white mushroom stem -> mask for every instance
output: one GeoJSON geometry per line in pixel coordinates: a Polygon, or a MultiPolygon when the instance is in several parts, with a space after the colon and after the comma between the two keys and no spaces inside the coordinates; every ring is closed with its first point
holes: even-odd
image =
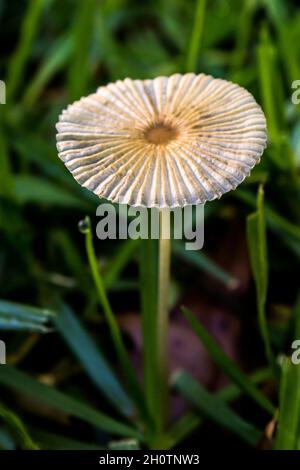
{"type": "Polygon", "coordinates": [[[169,349],[168,320],[169,313],[168,308],[168,303],[170,279],[170,228],[169,209],[162,209],[160,212],[160,228],[159,251],[159,265],[158,288],[158,319],[157,324],[158,330],[157,334],[158,364],[159,377],[161,393],[161,401],[162,422],[167,418],[166,413],[168,406],[168,361],[169,349]]]}

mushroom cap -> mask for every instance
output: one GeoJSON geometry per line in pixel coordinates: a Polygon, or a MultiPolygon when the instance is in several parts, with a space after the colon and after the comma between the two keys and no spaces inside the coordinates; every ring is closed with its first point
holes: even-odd
{"type": "Polygon", "coordinates": [[[96,92],[70,105],[62,113],[57,124],[57,145],[59,156],[77,181],[100,197],[118,203],[140,206],[165,208],[204,203],[219,197],[224,193],[237,187],[259,161],[266,145],[266,122],[263,112],[251,94],[242,87],[222,79],[216,79],[209,75],[188,73],[156,78],[152,80],[132,80],[128,78],[99,88],[96,92]]]}

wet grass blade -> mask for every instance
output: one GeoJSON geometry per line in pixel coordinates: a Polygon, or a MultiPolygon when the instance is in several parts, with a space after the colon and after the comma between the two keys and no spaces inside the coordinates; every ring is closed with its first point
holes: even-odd
{"type": "Polygon", "coordinates": [[[141,434],[135,428],[114,419],[102,413],[96,409],[83,402],[55,389],[41,383],[33,379],[28,375],[9,365],[6,365],[0,368],[0,383],[10,389],[28,396],[39,402],[44,403],[65,413],[78,418],[109,433],[133,438],[142,439],[141,434]]]}
{"type": "Polygon", "coordinates": [[[63,304],[60,304],[58,315],[54,318],[54,324],[70,348],[80,361],[91,380],[113,405],[117,410],[126,416],[132,415],[134,411],[133,404],[129,398],[108,364],[101,351],[96,345],[92,339],[85,330],[77,318],[73,314],[69,307],[63,304]]]}
{"type": "Polygon", "coordinates": [[[232,432],[251,445],[256,445],[261,437],[261,432],[253,425],[244,420],[231,410],[227,404],[223,401],[207,391],[201,384],[196,381],[187,372],[178,372],[174,381],[174,385],[185,398],[204,416],[232,432]]]}
{"type": "Polygon", "coordinates": [[[25,321],[21,321],[16,319],[14,319],[8,316],[2,315],[0,313],[0,330],[17,331],[27,331],[41,333],[48,333],[52,331],[52,329],[48,327],[38,323],[25,321]]]}
{"type": "Polygon", "coordinates": [[[201,343],[207,350],[210,355],[216,363],[222,370],[244,393],[250,397],[260,406],[273,416],[275,409],[271,402],[260,392],[253,383],[224,352],[215,340],[214,340],[197,319],[188,309],[182,307],[182,310],[191,327],[200,339],[201,343]]]}
{"type": "Polygon", "coordinates": [[[51,331],[49,327],[49,322],[55,317],[55,313],[48,309],[42,309],[12,302],[4,300],[0,300],[0,328],[6,330],[26,330],[44,333],[51,331]]]}
{"type": "Polygon", "coordinates": [[[89,217],[86,217],[83,222],[82,231],[85,235],[85,239],[86,251],[92,276],[95,284],[100,304],[101,304],[107,322],[118,359],[122,367],[130,393],[137,406],[138,410],[145,421],[149,421],[149,416],[147,407],[141,387],[137,379],[136,373],[132,364],[128,353],[124,344],[121,332],[115,316],[110,305],[106,292],[103,278],[100,272],[95,253],[92,237],[92,231],[89,217]]]}

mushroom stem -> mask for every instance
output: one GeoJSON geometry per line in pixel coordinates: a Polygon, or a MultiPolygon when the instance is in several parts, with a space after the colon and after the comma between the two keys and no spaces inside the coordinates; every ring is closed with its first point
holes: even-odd
{"type": "Polygon", "coordinates": [[[163,426],[167,418],[168,400],[168,360],[169,346],[168,327],[168,298],[170,279],[170,226],[169,209],[162,209],[160,212],[160,227],[159,250],[159,264],[158,287],[158,294],[157,345],[157,355],[161,403],[161,426],[163,426]]]}

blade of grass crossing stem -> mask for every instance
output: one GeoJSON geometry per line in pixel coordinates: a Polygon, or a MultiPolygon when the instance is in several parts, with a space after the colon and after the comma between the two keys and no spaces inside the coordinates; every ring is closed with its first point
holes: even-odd
{"type": "Polygon", "coordinates": [[[269,362],[274,373],[274,377],[277,377],[277,368],[275,359],[272,351],[266,316],[266,303],[268,284],[268,267],[266,234],[264,210],[264,193],[263,188],[261,185],[258,190],[257,205],[257,211],[249,216],[247,219],[247,238],[250,257],[251,266],[256,286],[257,299],[258,321],[260,331],[264,344],[266,355],[269,362]]]}
{"type": "MultiPolygon", "coordinates": [[[[177,421],[170,430],[168,436],[169,448],[173,447],[179,443],[196,429],[203,421],[201,417],[194,412],[190,411],[192,412],[187,412],[184,416],[177,421]]],[[[225,402],[233,401],[241,396],[242,390],[234,384],[230,384],[219,391],[214,395],[219,399],[225,402]]],[[[262,369],[251,374],[249,378],[253,384],[260,384],[271,378],[272,376],[270,369],[262,369]]]]}
{"type": "Polygon", "coordinates": [[[119,326],[110,305],[106,292],[103,279],[100,273],[93,245],[90,218],[86,217],[81,226],[81,230],[85,235],[86,251],[92,275],[97,291],[100,303],[102,307],[110,332],[119,361],[121,365],[131,394],[144,420],[148,420],[149,419],[147,408],[142,391],[137,379],[135,371],[131,363],[130,358],[124,344],[119,326]]]}
{"type": "Polygon", "coordinates": [[[0,384],[1,384],[19,393],[21,393],[41,403],[44,403],[67,414],[74,416],[98,428],[110,433],[132,438],[142,439],[140,432],[133,427],[116,420],[102,413],[96,409],[81,401],[65,394],[51,387],[41,383],[35,380],[26,374],[9,365],[5,365],[5,367],[0,367],[0,384]]]}
{"type": "Polygon", "coordinates": [[[71,56],[69,72],[69,80],[70,100],[76,100],[85,93],[90,71],[89,60],[89,56],[88,52],[90,48],[94,26],[94,21],[97,5],[97,0],[85,0],[85,1],[77,3],[78,8],[73,27],[74,42],[73,43],[73,53],[71,56]]]}
{"type": "Polygon", "coordinates": [[[261,436],[261,432],[254,426],[241,418],[228,407],[228,405],[206,390],[201,384],[194,380],[192,376],[185,372],[178,372],[175,378],[174,384],[181,394],[205,416],[219,425],[229,430],[244,440],[251,445],[256,445],[261,436]]]}
{"type": "Polygon", "coordinates": [[[111,288],[113,284],[117,281],[120,274],[124,268],[129,262],[133,256],[134,252],[135,252],[139,243],[139,240],[128,239],[123,242],[113,258],[110,263],[108,267],[104,277],[104,281],[106,289],[111,288]]]}
{"type": "Polygon", "coordinates": [[[92,381],[101,391],[117,410],[126,416],[133,415],[134,411],[132,402],[131,401],[115,376],[102,353],[69,308],[64,304],[60,304],[59,308],[60,312],[55,318],[54,323],[60,333],[83,366],[86,372],[92,381]]]}
{"type": "Polygon", "coordinates": [[[38,31],[41,22],[40,19],[45,7],[49,2],[49,0],[29,0],[27,10],[22,24],[20,37],[18,45],[9,65],[7,84],[7,96],[8,100],[12,100],[24,77],[24,70],[27,61],[32,49],[32,45],[38,31]]]}
{"type": "Polygon", "coordinates": [[[158,381],[158,367],[156,363],[157,335],[157,314],[156,310],[157,302],[157,276],[158,268],[157,264],[158,252],[158,244],[156,240],[148,239],[140,241],[140,285],[141,301],[142,323],[143,349],[144,382],[146,398],[151,416],[155,423],[156,427],[158,427],[159,414],[157,409],[159,401],[159,393],[157,385],[158,381]]]}
{"type": "Polygon", "coordinates": [[[283,360],[280,384],[279,399],[279,409],[278,424],[275,443],[275,448],[279,450],[295,450],[300,448],[300,364],[296,365],[292,363],[290,358],[285,357],[283,360]]]}
{"type": "Polygon", "coordinates": [[[205,14],[206,4],[206,0],[196,0],[196,10],[194,23],[191,36],[189,47],[187,54],[187,58],[186,69],[187,72],[196,72],[197,62],[201,45],[201,41],[203,33],[205,14]]]}
{"type": "Polygon", "coordinates": [[[202,344],[216,363],[230,378],[235,384],[264,409],[273,415],[275,411],[275,409],[271,402],[262,394],[242,371],[238,367],[224,352],[217,343],[210,335],[192,313],[187,308],[182,308],[182,310],[191,327],[199,338],[202,344]]]}
{"type": "Polygon", "coordinates": [[[0,401],[0,419],[4,421],[11,433],[15,438],[16,442],[19,444],[22,449],[31,450],[37,450],[38,448],[37,444],[34,443],[25,426],[18,416],[10,410],[4,405],[0,401]]]}
{"type": "Polygon", "coordinates": [[[223,269],[202,253],[195,251],[189,250],[191,251],[186,250],[183,243],[179,242],[173,242],[172,245],[172,249],[175,255],[187,263],[209,274],[216,279],[222,282],[227,286],[231,288],[235,288],[238,284],[238,280],[225,271],[223,269]]]}

